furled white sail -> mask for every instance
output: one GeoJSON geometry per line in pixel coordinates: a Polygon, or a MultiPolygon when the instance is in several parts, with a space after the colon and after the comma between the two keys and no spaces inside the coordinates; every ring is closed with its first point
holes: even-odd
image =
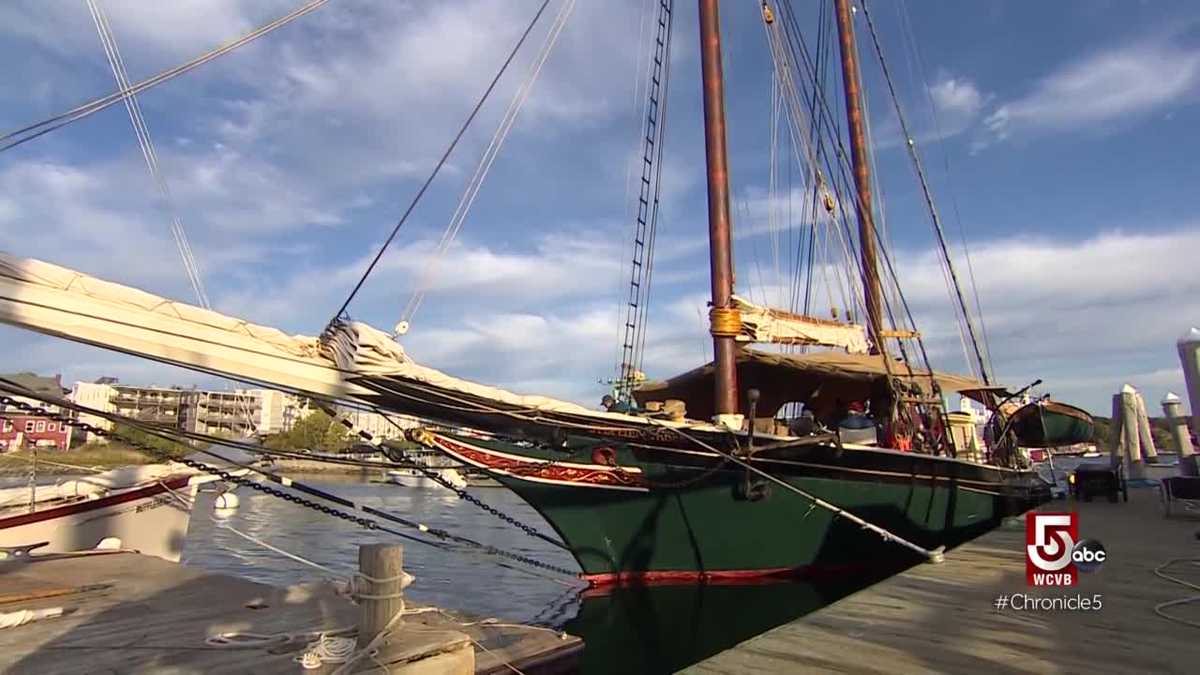
{"type": "MultiPolygon", "coordinates": [[[[651,424],[649,420],[595,410],[573,403],[543,396],[519,394],[465,380],[414,363],[390,336],[362,322],[338,322],[321,338],[295,335],[96,278],[64,267],[0,252],[0,322],[58,337],[202,371],[332,399],[348,399],[372,403],[377,394],[353,381],[357,377],[385,376],[403,378],[451,392],[477,396],[531,411],[557,412],[651,424]]],[[[654,421],[659,425],[677,425],[669,421],[654,421]]],[[[708,425],[688,423],[697,429],[708,425]]]]}
{"type": "Polygon", "coordinates": [[[849,353],[866,354],[869,350],[865,327],[856,324],[832,322],[757,305],[735,295],[734,302],[740,314],[742,328],[736,339],[743,342],[818,345],[845,348],[849,353]]]}

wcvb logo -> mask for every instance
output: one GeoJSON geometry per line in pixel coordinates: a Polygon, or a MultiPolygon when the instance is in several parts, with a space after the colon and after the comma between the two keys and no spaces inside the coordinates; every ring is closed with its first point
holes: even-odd
{"type": "Polygon", "coordinates": [[[1106,551],[1099,541],[1092,539],[1079,540],[1077,513],[1028,513],[1026,519],[1026,571],[1027,583],[1032,586],[1072,586],[1077,584],[1079,572],[1094,572],[1106,561],[1106,551]]]}
{"type": "Polygon", "coordinates": [[[1076,513],[1028,513],[1026,519],[1026,572],[1027,584],[1033,586],[1071,586],[1076,584],[1078,572],[1073,563],[1072,555],[1078,536],[1078,518],[1076,513]]]}

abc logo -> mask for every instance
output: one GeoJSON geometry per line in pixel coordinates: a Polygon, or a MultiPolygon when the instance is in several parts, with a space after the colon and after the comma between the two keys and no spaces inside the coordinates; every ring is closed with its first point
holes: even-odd
{"type": "Polygon", "coordinates": [[[1106,561],[1107,555],[1106,550],[1100,542],[1094,539],[1083,539],[1074,546],[1071,555],[1072,561],[1080,572],[1090,573],[1097,570],[1106,561]]]}

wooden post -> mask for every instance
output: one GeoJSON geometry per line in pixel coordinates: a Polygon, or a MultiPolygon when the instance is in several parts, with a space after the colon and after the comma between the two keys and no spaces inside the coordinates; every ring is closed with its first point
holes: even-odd
{"type": "Polygon", "coordinates": [[[1195,433],[1200,434],[1200,328],[1192,327],[1177,341],[1177,348],[1183,371],[1192,417],[1192,429],[1195,433]]]}
{"type": "Polygon", "coordinates": [[[1196,463],[1193,457],[1194,451],[1189,432],[1187,420],[1181,413],[1181,398],[1170,391],[1161,402],[1163,411],[1168,423],[1179,457],[1179,475],[1192,476],[1197,475],[1196,463]]]}
{"type": "Polygon", "coordinates": [[[1110,436],[1110,468],[1115,471],[1122,463],[1123,459],[1124,437],[1122,410],[1122,395],[1118,393],[1112,396],[1112,406],[1110,436]]]}
{"type": "Polygon", "coordinates": [[[1187,419],[1181,413],[1181,398],[1170,391],[1161,402],[1164,414],[1168,421],[1177,450],[1180,457],[1191,456],[1194,452],[1187,425],[1187,419]]]}
{"type": "MultiPolygon", "coordinates": [[[[361,544],[359,548],[359,571],[362,576],[358,582],[360,596],[372,596],[359,599],[360,609],[357,644],[359,649],[363,649],[385,629],[396,615],[404,610],[404,601],[400,594],[404,588],[402,567],[403,547],[398,544],[361,544]]],[[[392,631],[403,621],[398,619],[391,626],[392,631]]]]}
{"type": "Polygon", "coordinates": [[[1128,466],[1127,477],[1134,479],[1141,479],[1145,477],[1145,469],[1141,450],[1136,399],[1137,390],[1128,384],[1124,384],[1120,393],[1121,403],[1121,426],[1122,430],[1121,443],[1128,466]]]}
{"type": "Polygon", "coordinates": [[[1146,462],[1151,463],[1157,463],[1157,450],[1154,442],[1147,411],[1144,400],[1140,392],[1135,395],[1135,400],[1138,417],[1137,421],[1138,427],[1139,443],[1142,454],[1146,462]]]}

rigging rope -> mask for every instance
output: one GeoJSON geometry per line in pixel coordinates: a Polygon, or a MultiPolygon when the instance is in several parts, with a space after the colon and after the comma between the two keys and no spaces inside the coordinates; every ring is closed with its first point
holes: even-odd
{"type": "MultiPolygon", "coordinates": [[[[210,309],[209,300],[205,291],[199,269],[193,254],[183,225],[175,208],[167,182],[159,168],[158,157],[136,95],[131,93],[124,98],[124,103],[149,172],[163,200],[170,222],[171,231],[184,265],[185,272],[201,307],[210,309]]],[[[86,0],[87,5],[118,87],[123,91],[130,89],[128,75],[107,16],[98,0],[86,0]]]]}
{"type": "MultiPolygon", "coordinates": [[[[647,25],[655,0],[642,0],[641,5],[638,38],[635,44],[639,47],[635,64],[630,114],[634,135],[634,146],[639,145],[643,136],[643,121],[642,110],[643,90],[649,86],[651,76],[649,63],[653,50],[649,41],[645,39],[647,25]]],[[[632,198],[636,153],[631,153],[626,164],[626,172],[623,202],[626,206],[625,216],[628,222],[628,227],[625,232],[625,240],[632,240],[636,235],[636,203],[632,198]]],[[[625,283],[630,275],[631,258],[621,257],[615,287],[615,318],[622,315],[625,306],[627,293],[621,293],[627,287],[625,283]]],[[[622,371],[624,335],[625,327],[618,321],[614,321],[616,329],[613,358],[616,368],[616,378],[620,378],[622,371]]]]}
{"type": "Polygon", "coordinates": [[[419,282],[403,312],[397,325],[396,334],[404,334],[421,304],[429,287],[436,278],[440,262],[457,236],[494,161],[531,92],[541,70],[553,49],[575,6],[575,0],[566,0],[562,5],[537,56],[531,66],[525,81],[519,86],[488,146],[476,167],[440,240],[432,255],[427,261],[419,282]]]}
{"type": "Polygon", "coordinates": [[[634,212],[633,238],[628,296],[625,304],[623,338],[616,391],[622,400],[628,400],[632,395],[644,353],[654,261],[654,250],[659,212],[669,93],[671,51],[674,17],[672,0],[658,0],[657,29],[652,29],[654,40],[647,63],[646,99],[640,128],[642,155],[639,193],[634,212]]]}
{"type": "Polygon", "coordinates": [[[411,200],[408,206],[341,306],[331,319],[330,324],[345,316],[347,309],[419,202],[449,158],[459,143],[504,74],[531,33],[551,0],[543,0],[527,26],[447,147],[435,166],[411,200]]]}
{"type": "Polygon", "coordinates": [[[920,183],[928,210],[930,214],[941,253],[949,275],[955,298],[962,313],[967,331],[980,369],[981,378],[986,385],[991,383],[985,359],[976,336],[976,331],[954,267],[940,219],[916,146],[916,142],[910,131],[896,92],[894,85],[866,0],[860,0],[875,52],[881,67],[905,141],[905,145],[920,183]]]}
{"type": "Polygon", "coordinates": [[[12,131],[0,136],[0,152],[13,148],[76,121],[83,119],[128,97],[172,79],[255,40],[321,7],[331,0],[312,0],[299,8],[240,37],[178,66],[161,72],[129,87],[96,99],[54,116],[12,131]]]}
{"type": "MultiPolygon", "coordinates": [[[[800,145],[795,136],[800,135],[811,159],[807,162],[802,161],[798,150],[793,152],[799,166],[809,166],[819,179],[829,175],[840,187],[840,192],[851,194],[849,156],[842,144],[837,119],[828,107],[817,72],[820,65],[813,63],[793,9],[786,0],[778,4],[778,19],[766,26],[773,61],[783,80],[792,84],[785,90],[789,103],[789,136],[793,149],[800,145]],[[811,123],[805,125],[801,99],[809,101],[807,81],[813,82],[809,111],[817,113],[811,116],[811,123]],[[833,157],[820,140],[827,135],[836,145],[833,157]],[[818,144],[815,150],[799,129],[806,126],[818,144]],[[790,73],[791,69],[805,67],[800,79],[790,73]],[[825,171],[817,174],[823,163],[825,171]]],[[[836,285],[848,314],[862,305],[857,276],[850,274],[843,284],[842,268],[835,265],[832,271],[838,283],[829,284],[827,267],[822,265],[822,274],[832,307],[832,292],[836,285]]],[[[830,222],[838,226],[833,228],[838,235],[846,268],[857,268],[857,259],[851,249],[851,219],[842,200],[835,200],[836,214],[830,212],[830,222]]],[[[823,258],[829,260],[826,238],[822,237],[823,258]]]]}
{"type": "Polygon", "coordinates": [[[867,521],[771,474],[732,454],[719,449],[677,428],[664,425],[657,425],[671,430],[682,437],[709,451],[722,456],[727,462],[731,462],[809,500],[813,505],[830,511],[837,517],[841,517],[877,534],[886,541],[896,543],[923,556],[931,563],[940,563],[944,561],[945,546],[940,546],[934,549],[926,549],[881,527],[867,521]]]}
{"type": "MultiPolygon", "coordinates": [[[[404,539],[449,551],[471,552],[504,559],[502,566],[540,576],[562,584],[558,579],[545,576],[532,570],[512,566],[507,562],[518,562],[528,567],[574,577],[575,573],[570,570],[434,528],[338,496],[317,488],[248,464],[240,463],[206,449],[196,450],[239,468],[252,472],[287,488],[367,515],[371,518],[351,513],[233,474],[222,468],[187,458],[174,457],[169,453],[116,432],[23,401],[8,395],[0,395],[0,404],[13,406],[25,411],[59,421],[101,437],[116,438],[163,461],[177,462],[201,472],[217,476],[226,481],[357,524],[367,529],[382,531],[404,539]],[[442,541],[434,541],[406,533],[380,523],[375,518],[386,520],[437,538],[442,541]],[[454,549],[447,542],[467,547],[454,549]]],[[[0,376],[0,391],[27,398],[57,407],[121,423],[154,437],[178,444],[178,440],[161,428],[118,415],[76,404],[61,398],[30,390],[0,376]]]]}

